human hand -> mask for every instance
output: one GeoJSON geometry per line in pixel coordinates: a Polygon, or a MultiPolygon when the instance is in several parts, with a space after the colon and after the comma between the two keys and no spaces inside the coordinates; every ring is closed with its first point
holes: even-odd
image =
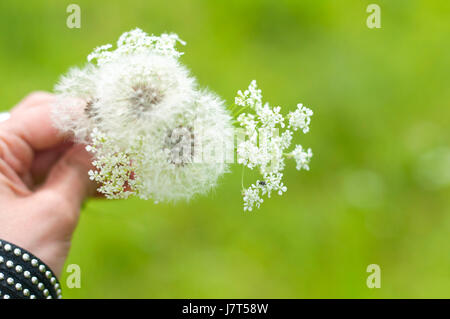
{"type": "Polygon", "coordinates": [[[36,92],[23,99],[11,112],[11,117],[6,121],[0,123],[0,238],[11,242],[31,252],[48,265],[56,275],[60,275],[70,247],[72,234],[77,224],[81,205],[84,199],[95,192],[95,185],[89,180],[87,172],[91,167],[91,157],[82,145],[75,145],[69,141],[52,126],[50,114],[54,96],[48,93],[36,92]]]}

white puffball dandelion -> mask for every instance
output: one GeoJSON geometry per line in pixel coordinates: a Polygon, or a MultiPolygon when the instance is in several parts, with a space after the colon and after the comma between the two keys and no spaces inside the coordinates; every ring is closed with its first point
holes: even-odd
{"type": "Polygon", "coordinates": [[[178,59],[181,54],[175,48],[176,43],[182,41],[175,35],[150,36],[141,30],[137,29],[121,35],[117,49],[113,50],[111,45],[101,46],[88,56],[88,60],[98,62],[89,64],[83,69],[73,69],[61,79],[55,89],[59,95],[53,111],[54,123],[62,131],[72,133],[76,139],[87,144],[86,149],[94,155],[93,165],[95,169],[89,172],[90,179],[100,184],[98,190],[108,198],[127,198],[132,195],[157,201],[187,200],[195,195],[205,193],[215,186],[219,177],[228,170],[223,152],[232,145],[233,137],[231,118],[222,100],[208,91],[197,89],[196,81],[178,59]]]}
{"type": "Polygon", "coordinates": [[[78,141],[88,141],[89,135],[93,128],[91,119],[88,111],[92,105],[96,90],[98,68],[92,64],[88,64],[83,68],[72,67],[67,74],[63,75],[59,81],[55,86],[55,91],[57,98],[54,106],[52,110],[52,119],[54,124],[60,131],[73,133],[78,141]]]}
{"type": "Polygon", "coordinates": [[[210,93],[206,92],[198,92],[190,113],[196,116],[180,117],[176,123],[171,122],[172,127],[156,132],[151,133],[148,138],[155,139],[143,144],[146,156],[145,163],[140,164],[144,176],[143,183],[144,193],[158,201],[173,201],[182,199],[186,200],[197,194],[205,193],[216,186],[218,178],[228,170],[223,150],[232,147],[233,131],[231,124],[231,118],[225,109],[222,101],[210,93]]]}
{"type": "Polygon", "coordinates": [[[195,80],[189,76],[189,71],[174,59],[149,52],[144,54],[125,56],[121,59],[104,65],[99,68],[97,79],[96,98],[90,110],[91,116],[99,129],[105,132],[114,132],[118,134],[127,134],[129,130],[133,132],[145,129],[149,126],[153,126],[162,120],[166,123],[170,121],[174,122],[181,114],[191,112],[191,105],[194,101],[195,89],[195,80]]]}
{"type": "Polygon", "coordinates": [[[178,120],[162,121],[156,126],[151,126],[137,134],[130,134],[118,137],[119,133],[107,136],[95,129],[92,135],[92,145],[88,145],[87,149],[93,153],[97,159],[94,163],[97,169],[90,173],[91,179],[103,184],[98,190],[110,198],[125,198],[131,195],[136,195],[144,199],[151,198],[157,201],[167,201],[186,200],[197,194],[205,193],[215,186],[219,177],[227,171],[228,166],[225,162],[223,150],[229,148],[233,135],[230,117],[225,109],[222,101],[211,93],[203,91],[197,93],[188,113],[196,116],[177,117],[178,120]],[[127,140],[126,147],[121,147],[122,142],[127,140]],[[213,157],[208,157],[210,151],[214,152],[213,157]]]}

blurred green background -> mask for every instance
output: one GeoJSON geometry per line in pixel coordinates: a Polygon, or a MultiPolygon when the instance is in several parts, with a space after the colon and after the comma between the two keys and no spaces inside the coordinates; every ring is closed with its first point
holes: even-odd
{"type": "Polygon", "coordinates": [[[219,187],[211,194],[186,203],[170,205],[135,200],[119,201],[91,200],[85,204],[67,264],[81,265],[81,289],[68,289],[63,278],[64,297],[69,298],[302,298],[328,297],[351,298],[450,297],[450,89],[450,1],[387,0],[367,1],[241,1],[134,1],[29,1],[1,0],[0,5],[0,108],[7,110],[32,90],[51,90],[60,75],[73,65],[82,65],[88,53],[98,45],[115,42],[121,33],[138,26],[149,33],[176,32],[187,42],[182,59],[203,86],[207,86],[231,102],[237,90],[246,87],[253,78],[257,79],[266,100],[284,107],[285,113],[300,101],[315,110],[310,133],[295,141],[314,150],[311,172],[296,172],[293,162],[288,165],[285,180],[289,190],[285,195],[267,200],[259,211],[243,213],[240,192],[240,168],[222,178],[219,187]],[[75,2],[81,6],[81,29],[66,28],[66,6],[75,2]],[[381,29],[368,29],[366,8],[372,2],[381,6],[381,29]],[[373,263],[381,266],[381,289],[368,289],[366,267],[373,263]]]}

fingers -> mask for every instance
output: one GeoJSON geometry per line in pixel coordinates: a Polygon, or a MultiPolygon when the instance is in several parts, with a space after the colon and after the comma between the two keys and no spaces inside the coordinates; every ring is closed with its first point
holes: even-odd
{"type": "Polygon", "coordinates": [[[55,99],[53,95],[43,92],[37,92],[27,97],[12,110],[10,119],[0,125],[0,142],[3,141],[3,156],[7,164],[23,178],[27,172],[30,177],[41,179],[48,174],[45,183],[38,189],[37,193],[52,192],[68,203],[77,210],[85,197],[95,193],[95,185],[89,180],[87,172],[91,167],[91,155],[85,150],[83,145],[73,146],[65,140],[65,137],[54,128],[51,121],[51,109],[55,99]]]}
{"type": "Polygon", "coordinates": [[[45,103],[37,104],[19,104],[18,108],[11,113],[11,118],[2,124],[5,131],[21,138],[34,150],[44,150],[55,146],[64,141],[65,137],[52,125],[51,116],[51,110],[53,99],[45,100],[45,103]]]}
{"type": "Polygon", "coordinates": [[[29,95],[16,106],[11,112],[11,116],[9,120],[0,124],[0,158],[3,158],[16,172],[21,177],[27,177],[31,182],[31,177],[29,171],[33,161],[35,153],[41,151],[56,147],[65,141],[65,137],[54,128],[51,121],[51,110],[55,97],[51,94],[43,92],[38,92],[29,95]]]}
{"type": "Polygon", "coordinates": [[[32,180],[34,185],[38,185],[43,182],[53,166],[63,155],[67,151],[74,145],[70,142],[65,142],[56,147],[51,149],[38,152],[35,154],[33,162],[30,169],[32,180]]]}
{"type": "Polygon", "coordinates": [[[2,124],[0,128],[23,139],[33,150],[39,151],[54,147],[68,139],[56,129],[52,123],[51,115],[52,107],[57,98],[52,94],[44,92],[34,92],[29,95],[20,102],[12,109],[10,119],[2,124]]]}
{"type": "Polygon", "coordinates": [[[91,163],[92,160],[90,154],[85,150],[83,145],[77,145],[68,150],[58,162],[54,165],[49,174],[46,181],[38,191],[37,194],[44,192],[52,192],[59,195],[68,205],[77,211],[86,197],[95,194],[95,184],[89,180],[88,171],[92,168],[91,163]]]}
{"type": "MultiPolygon", "coordinates": [[[[0,197],[7,197],[13,195],[26,196],[31,194],[31,192],[27,186],[27,184],[19,178],[15,172],[7,165],[5,161],[0,160],[0,197]]],[[[1,213],[1,208],[0,211],[1,213]]]]}
{"type": "Polygon", "coordinates": [[[24,109],[25,109],[43,104],[45,104],[52,103],[54,99],[54,95],[50,93],[42,91],[37,91],[33,92],[28,95],[23,99],[15,106],[13,108],[10,113],[15,113],[24,111],[24,109]]]}

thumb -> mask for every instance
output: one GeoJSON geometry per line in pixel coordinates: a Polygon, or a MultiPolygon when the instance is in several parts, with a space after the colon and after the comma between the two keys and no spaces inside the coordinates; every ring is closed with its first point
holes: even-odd
{"type": "Polygon", "coordinates": [[[86,197],[95,194],[95,183],[90,180],[88,176],[88,172],[92,167],[91,163],[92,159],[91,155],[86,151],[84,145],[75,145],[69,149],[57,163],[53,167],[49,173],[45,182],[39,192],[45,192],[50,191],[55,195],[60,196],[73,208],[77,211],[83,201],[86,197]]]}

